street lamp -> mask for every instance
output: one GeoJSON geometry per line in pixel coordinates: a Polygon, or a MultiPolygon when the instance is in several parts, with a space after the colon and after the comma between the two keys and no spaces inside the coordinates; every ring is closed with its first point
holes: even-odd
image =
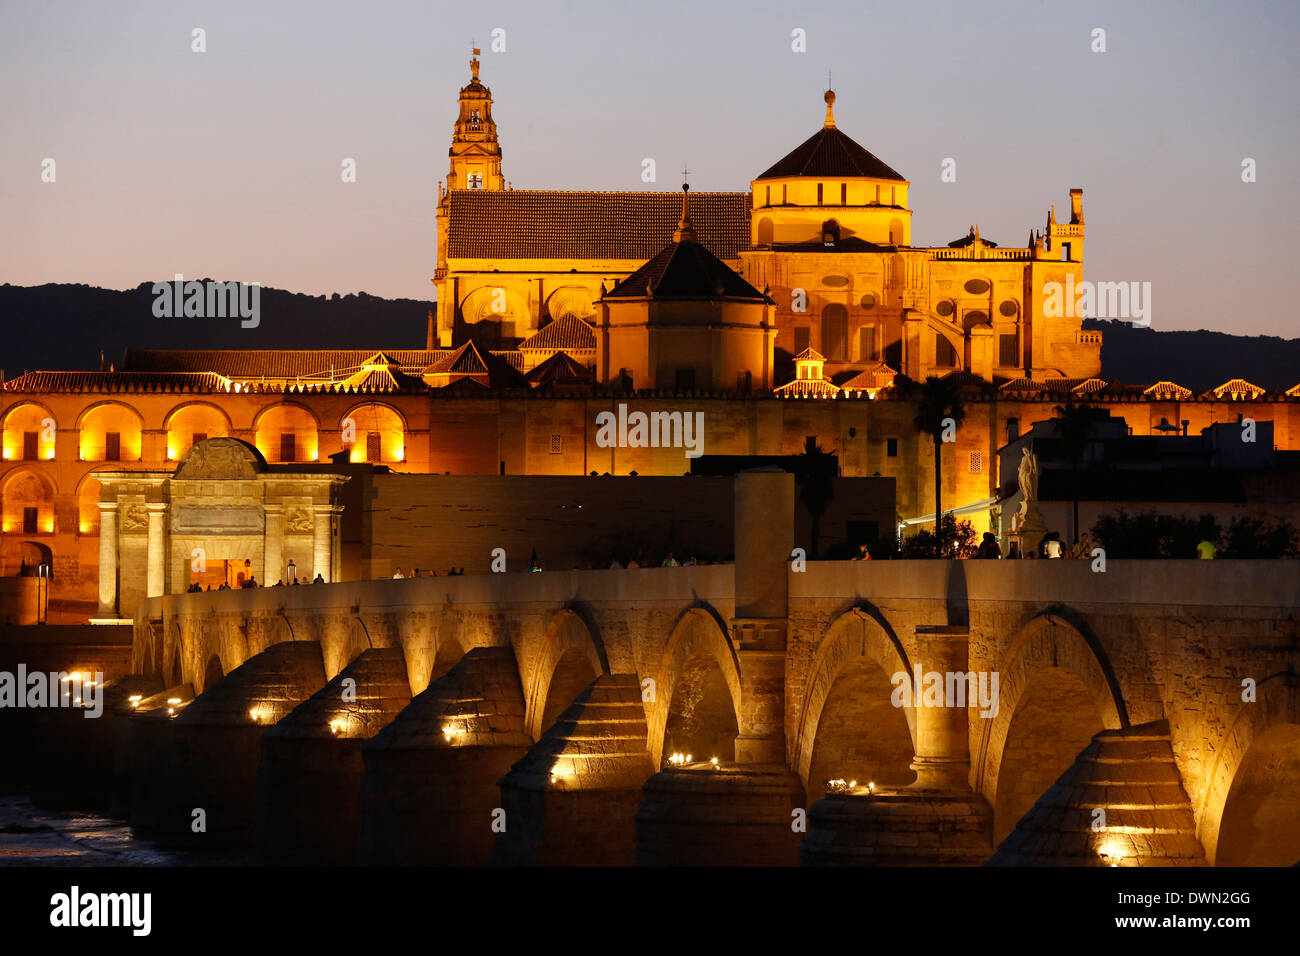
{"type": "Polygon", "coordinates": [[[38,624],[47,624],[48,612],[48,595],[51,566],[42,562],[37,568],[37,600],[38,624]]]}

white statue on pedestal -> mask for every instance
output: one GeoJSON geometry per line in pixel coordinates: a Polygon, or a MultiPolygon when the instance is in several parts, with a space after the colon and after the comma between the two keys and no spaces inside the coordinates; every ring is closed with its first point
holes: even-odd
{"type": "Polygon", "coordinates": [[[1028,447],[1023,447],[1022,452],[1022,458],[1019,464],[1018,475],[1019,486],[1024,502],[1036,501],[1038,497],[1038,462],[1036,456],[1028,447]]]}

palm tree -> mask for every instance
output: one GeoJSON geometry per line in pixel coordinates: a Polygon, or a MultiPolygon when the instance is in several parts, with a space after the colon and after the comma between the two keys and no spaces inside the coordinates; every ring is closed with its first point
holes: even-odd
{"type": "Polygon", "coordinates": [[[943,435],[950,422],[953,428],[960,426],[965,418],[966,410],[960,396],[961,386],[953,375],[942,377],[929,376],[914,392],[919,406],[912,423],[919,433],[930,435],[933,442],[934,464],[935,535],[939,535],[941,524],[942,449],[943,435]]]}
{"type": "Polygon", "coordinates": [[[1106,410],[1093,406],[1068,403],[1054,408],[1053,428],[1056,435],[1061,441],[1071,468],[1072,508],[1072,540],[1079,537],[1079,472],[1090,440],[1095,436],[1097,423],[1109,414],[1106,410]]]}
{"type": "Polygon", "coordinates": [[[813,439],[809,439],[799,461],[800,500],[808,510],[812,520],[810,557],[815,558],[819,552],[820,520],[834,494],[833,480],[836,476],[838,463],[836,456],[821,449],[813,439]]]}

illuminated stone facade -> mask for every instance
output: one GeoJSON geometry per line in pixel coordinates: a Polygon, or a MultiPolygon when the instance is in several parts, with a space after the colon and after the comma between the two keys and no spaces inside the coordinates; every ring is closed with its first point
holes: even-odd
{"type": "MultiPolygon", "coordinates": [[[[900,521],[932,512],[934,463],[930,439],[916,434],[906,383],[936,373],[958,375],[969,412],[954,441],[941,448],[944,508],[985,502],[999,493],[997,450],[1068,402],[1106,407],[1140,436],[1187,432],[1245,417],[1271,422],[1278,449],[1300,449],[1299,386],[1278,394],[1237,378],[1199,395],[1176,383],[1127,384],[1099,379],[1100,333],[1080,331],[1079,320],[1048,317],[1039,291],[1046,282],[1082,276],[1083,194],[1071,190],[1069,217],[1053,215],[1023,250],[997,247],[973,231],[945,248],[913,247],[907,180],[837,129],[830,94],[822,128],[737,193],[682,193],[521,191],[504,180],[490,90],[478,80],[461,90],[447,183],[438,200],[437,313],[431,316],[425,350],[129,351],[116,371],[35,371],[2,384],[0,483],[0,576],[45,564],[53,567],[53,598],[94,614],[100,603],[101,472],[171,472],[196,441],[229,436],[251,444],[271,465],[341,462],[383,464],[398,473],[472,475],[680,475],[691,466],[678,447],[611,447],[598,441],[597,415],[627,410],[702,416],[704,455],[794,455],[812,442],[837,457],[841,476],[894,478],[900,521]]],[[[971,515],[979,531],[996,524],[996,514],[971,515]]]]}
{"type": "MultiPolygon", "coordinates": [[[[942,248],[913,247],[907,180],[837,128],[833,113],[834,93],[828,91],[825,123],[814,135],[751,182],[749,192],[696,196],[694,221],[701,243],[774,301],[775,347],[792,356],[811,346],[825,355],[830,375],[844,378],[883,362],[917,380],[956,369],[995,379],[1087,378],[1099,374],[1101,334],[1082,331],[1080,317],[1053,316],[1042,292],[1046,284],[1081,281],[1085,228],[1081,189],[1071,189],[1069,221],[1058,222],[1052,207],[1043,233],[1032,233],[1026,248],[1003,248],[981,237],[977,229],[942,248]]],[[[427,347],[450,347],[468,333],[496,347],[514,347],[563,315],[596,321],[604,291],[623,281],[656,253],[671,231],[672,194],[515,191],[498,174],[501,158],[496,125],[490,119],[491,93],[478,81],[478,59],[473,60],[473,83],[462,89],[446,186],[439,194],[436,325],[430,324],[427,347]]],[[[708,344],[697,344],[695,354],[671,358],[695,378],[708,344]]],[[[659,359],[650,377],[632,378],[636,388],[673,378],[659,359]]],[[[603,382],[642,363],[597,370],[603,382]]],[[[762,367],[744,369],[755,383],[762,380],[762,367]]],[[[729,368],[714,377],[730,380],[729,368]]]]}

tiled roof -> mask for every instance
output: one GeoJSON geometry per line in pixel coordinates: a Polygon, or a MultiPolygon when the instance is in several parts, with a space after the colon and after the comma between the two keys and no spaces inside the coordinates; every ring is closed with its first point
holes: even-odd
{"type": "Polygon", "coordinates": [[[816,398],[834,398],[840,394],[840,387],[829,381],[822,379],[795,379],[773,390],[776,396],[784,398],[803,398],[807,397],[816,398]]]}
{"type": "Polygon", "coordinates": [[[814,361],[825,362],[825,357],[810,346],[794,357],[794,361],[814,361]]]}
{"type": "Polygon", "coordinates": [[[960,387],[972,387],[983,389],[990,387],[990,383],[975,373],[965,370],[957,369],[940,376],[942,379],[950,381],[960,387]]]}
{"type": "Polygon", "coordinates": [[[794,150],[759,176],[759,180],[805,176],[812,177],[861,177],[906,182],[902,176],[837,128],[824,126],[794,150]]]}
{"type": "Polygon", "coordinates": [[[1149,386],[1142,391],[1148,397],[1172,397],[1179,400],[1189,400],[1194,396],[1191,390],[1171,381],[1163,380],[1149,386]]]}
{"type": "Polygon", "coordinates": [[[520,343],[520,351],[594,350],[596,346],[596,338],[590,323],[575,316],[566,315],[551,322],[537,332],[520,343]]]}
{"type": "Polygon", "coordinates": [[[845,391],[861,391],[889,387],[894,383],[897,373],[892,367],[883,362],[881,362],[859,373],[847,381],[841,383],[840,388],[845,391]]]}
{"type": "Polygon", "coordinates": [[[766,297],[700,243],[692,241],[670,242],[660,252],[607,293],[605,298],[643,298],[650,294],[653,298],[696,299],[730,298],[766,302],[766,297]]]}
{"type": "MultiPolygon", "coordinates": [[[[452,190],[449,195],[448,254],[450,258],[493,259],[603,259],[644,261],[654,256],[671,236],[679,219],[681,207],[680,192],[635,192],[452,190]]],[[[740,250],[748,247],[750,196],[746,193],[695,193],[690,197],[699,241],[722,259],[736,259],[740,250]]]]}
{"type": "Polygon", "coordinates": [[[395,367],[377,368],[360,371],[332,388],[362,391],[412,391],[423,390],[426,386],[422,379],[405,374],[395,367]]]}
{"type": "Polygon", "coordinates": [[[1081,395],[1090,394],[1104,390],[1108,384],[1105,380],[1096,377],[1092,377],[1084,380],[1073,386],[1071,390],[1077,394],[1081,395]]]}
{"type": "Polygon", "coordinates": [[[1010,380],[1000,386],[1000,390],[1005,391],[1027,391],[1040,392],[1049,390],[1043,382],[1037,382],[1027,378],[1021,378],[1010,380]]]}
{"type": "Polygon", "coordinates": [[[1250,399],[1262,397],[1267,391],[1261,387],[1239,378],[1234,378],[1211,390],[1207,394],[1221,399],[1227,397],[1235,399],[1239,396],[1250,399]]]}
{"type": "Polygon", "coordinates": [[[1084,378],[1077,377],[1073,378],[1055,378],[1047,379],[1042,383],[1049,391],[1069,391],[1077,395],[1089,394],[1105,390],[1108,384],[1105,380],[1096,377],[1084,378]]]}
{"type": "Polygon", "coordinates": [[[64,392],[115,392],[228,391],[230,380],[211,372],[134,372],[112,371],[37,371],[26,373],[3,384],[4,391],[41,393],[64,392]]]}
{"type": "MultiPolygon", "coordinates": [[[[128,349],[124,355],[123,369],[129,371],[172,372],[215,372],[233,379],[247,380],[261,377],[283,379],[317,376],[329,376],[331,369],[341,378],[358,369],[376,355],[374,348],[366,350],[148,350],[128,349]]],[[[445,350],[399,350],[382,353],[407,371],[417,371],[426,367],[443,354],[445,350]]]]}
{"type": "Polygon", "coordinates": [[[522,359],[522,352],[482,352],[471,339],[457,348],[446,353],[423,371],[423,378],[430,386],[443,392],[464,382],[471,381],[480,386],[491,389],[524,387],[526,383],[518,364],[522,359]]]}
{"type": "Polygon", "coordinates": [[[516,371],[522,372],[526,363],[523,354],[519,349],[511,350],[491,351],[489,355],[507,364],[516,371]]]}
{"type": "Polygon", "coordinates": [[[445,353],[425,369],[425,374],[440,374],[480,375],[487,373],[487,366],[477,348],[472,341],[467,341],[458,348],[445,353]]]}
{"type": "Polygon", "coordinates": [[[556,352],[525,375],[527,380],[533,386],[554,385],[579,385],[594,384],[596,375],[589,369],[564,352],[556,352]]]}
{"type": "Polygon", "coordinates": [[[1107,384],[1105,388],[1091,394],[1094,399],[1106,399],[1113,398],[1137,400],[1145,397],[1146,386],[1139,384],[1128,384],[1115,381],[1107,384]]]}

